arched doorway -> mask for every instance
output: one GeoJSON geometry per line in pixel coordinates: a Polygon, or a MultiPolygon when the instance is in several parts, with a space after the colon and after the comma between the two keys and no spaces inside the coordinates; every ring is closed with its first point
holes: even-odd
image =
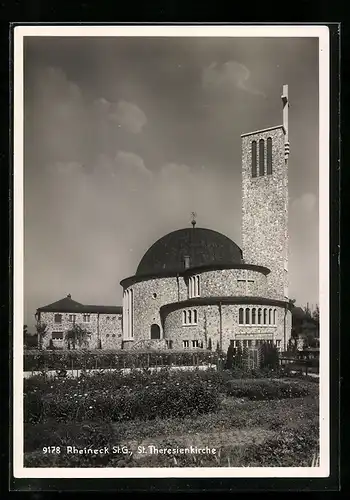
{"type": "Polygon", "coordinates": [[[152,324],[151,327],[151,339],[160,339],[160,328],[158,324],[152,324]]]}

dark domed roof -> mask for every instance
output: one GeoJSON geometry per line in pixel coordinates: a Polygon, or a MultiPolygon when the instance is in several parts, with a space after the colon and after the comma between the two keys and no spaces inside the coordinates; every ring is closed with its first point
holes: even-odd
{"type": "Polygon", "coordinates": [[[145,254],[141,260],[137,269],[136,275],[152,275],[166,273],[172,273],[183,272],[185,268],[184,264],[185,256],[190,256],[190,267],[195,267],[215,265],[225,265],[238,264],[242,262],[242,251],[232,240],[220,233],[212,230],[201,228],[185,228],[170,233],[164,236],[154,243],[145,254]]]}

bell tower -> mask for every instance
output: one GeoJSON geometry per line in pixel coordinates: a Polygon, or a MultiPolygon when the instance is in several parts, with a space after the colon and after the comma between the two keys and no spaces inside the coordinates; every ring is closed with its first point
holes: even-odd
{"type": "Polygon", "coordinates": [[[289,101],[288,96],[288,85],[284,85],[282,94],[283,116],[283,124],[252,132],[246,133],[241,136],[242,143],[242,242],[243,258],[246,263],[264,266],[270,269],[271,273],[267,277],[268,297],[280,300],[288,300],[289,296],[288,287],[289,282],[288,273],[289,236],[288,231],[288,159],[289,155],[288,116],[289,101]]]}

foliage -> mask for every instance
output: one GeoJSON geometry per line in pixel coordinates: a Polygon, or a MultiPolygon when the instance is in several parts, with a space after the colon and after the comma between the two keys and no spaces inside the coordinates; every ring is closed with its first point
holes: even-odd
{"type": "Polygon", "coordinates": [[[77,345],[80,348],[84,347],[88,347],[89,339],[90,332],[88,330],[77,324],[74,324],[65,334],[65,339],[69,348],[76,349],[77,345]]]}
{"type": "Polygon", "coordinates": [[[111,374],[86,376],[70,380],[56,380],[49,382],[41,377],[26,380],[24,384],[25,404],[25,421],[33,423],[41,422],[53,417],[57,422],[73,420],[77,421],[92,420],[119,421],[132,420],[139,418],[146,420],[175,416],[180,417],[199,414],[217,410],[219,402],[218,384],[220,379],[220,375],[213,375],[213,382],[210,375],[199,372],[179,372],[175,373],[168,370],[163,370],[157,373],[141,372],[133,372],[128,375],[111,376],[111,374]]]}
{"type": "Polygon", "coordinates": [[[36,326],[36,330],[38,341],[38,345],[39,349],[43,349],[43,343],[44,339],[47,334],[48,330],[46,323],[39,321],[37,321],[36,326]]]}
{"type": "Polygon", "coordinates": [[[26,351],[24,354],[24,371],[58,370],[63,368],[69,370],[76,369],[111,369],[134,368],[144,368],[162,366],[192,366],[208,364],[216,364],[218,359],[218,354],[207,350],[193,351],[156,351],[139,351],[135,352],[123,350],[101,350],[100,349],[87,351],[81,350],[61,350],[52,352],[47,350],[39,351],[26,351]]]}
{"type": "Polygon", "coordinates": [[[279,399],[301,397],[308,395],[309,391],[306,387],[292,381],[271,380],[265,379],[267,380],[242,379],[242,380],[229,381],[227,395],[241,398],[244,397],[254,400],[262,400],[279,399]]]}
{"type": "Polygon", "coordinates": [[[261,347],[260,348],[260,357],[261,361],[260,364],[261,368],[266,368],[271,370],[275,370],[278,369],[279,363],[279,354],[277,349],[275,345],[266,343],[263,343],[261,347]]]}
{"type": "Polygon", "coordinates": [[[225,368],[227,369],[231,369],[233,365],[234,349],[233,345],[231,342],[230,344],[227,351],[226,361],[225,368]]]}
{"type": "MultiPolygon", "coordinates": [[[[25,467],[204,467],[220,467],[233,466],[237,467],[270,466],[310,466],[313,453],[317,452],[318,444],[318,407],[317,384],[309,384],[303,380],[300,385],[310,390],[311,395],[296,399],[280,399],[261,401],[245,400],[229,397],[222,400],[217,411],[194,416],[162,418],[157,418],[150,422],[141,418],[117,423],[109,422],[104,418],[93,421],[80,422],[70,421],[57,423],[53,418],[37,424],[25,424],[25,467]],[[134,452],[136,446],[146,442],[161,446],[168,446],[177,442],[181,447],[193,442],[193,435],[202,434],[204,442],[217,447],[217,436],[221,435],[222,446],[216,456],[195,456],[191,455],[172,457],[161,455],[146,456],[137,460],[132,457],[127,461],[123,455],[68,455],[63,452],[59,455],[42,453],[42,448],[54,440],[55,444],[62,447],[74,444],[78,447],[91,446],[98,447],[107,446],[111,447],[117,443],[126,443],[134,452]],[[257,443],[246,437],[251,432],[258,437],[257,443]],[[263,440],[259,439],[262,428],[265,436],[263,440]]],[[[207,379],[218,384],[226,384],[228,374],[219,372],[200,372],[201,380],[207,379]]],[[[36,386],[30,381],[32,391],[36,386]]],[[[102,382],[108,383],[108,377],[102,382]]],[[[42,384],[49,384],[43,380],[42,384]]]]}

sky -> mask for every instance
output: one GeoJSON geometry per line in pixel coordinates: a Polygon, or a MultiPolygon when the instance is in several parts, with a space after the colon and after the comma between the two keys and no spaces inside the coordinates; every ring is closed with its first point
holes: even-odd
{"type": "Polygon", "coordinates": [[[318,119],[318,38],[101,38],[27,37],[24,42],[24,321],[32,328],[36,309],[71,294],[73,299],[86,304],[122,305],[122,290],[119,281],[134,274],[143,255],[156,240],[167,233],[190,225],[192,211],[197,212],[197,226],[220,231],[241,246],[241,134],[282,123],[282,85],[289,84],[289,134],[290,146],[289,169],[290,296],[301,306],[318,303],[318,119]]]}

